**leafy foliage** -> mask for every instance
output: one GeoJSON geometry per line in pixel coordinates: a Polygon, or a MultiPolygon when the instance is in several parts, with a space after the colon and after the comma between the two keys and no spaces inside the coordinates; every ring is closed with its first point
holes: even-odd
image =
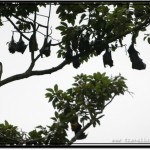
{"type": "MultiPolygon", "coordinates": [[[[27,46],[21,38],[25,38],[28,42],[31,55],[31,64],[24,74],[14,76],[0,82],[0,86],[15,80],[26,78],[33,75],[37,75],[50,74],[61,69],[66,65],[72,63],[73,67],[77,69],[83,63],[88,61],[92,57],[101,55],[104,51],[103,60],[105,65],[113,66],[113,57],[111,52],[116,52],[118,47],[123,47],[124,45],[123,41],[126,35],[132,34],[131,45],[128,50],[130,59],[132,63],[132,68],[141,70],[146,68],[146,66],[138,55],[139,53],[134,48],[134,44],[136,44],[136,39],[141,31],[145,31],[150,23],[150,7],[149,2],[77,2],[69,4],[70,3],[56,2],[24,2],[1,2],[0,9],[0,26],[5,25],[2,18],[6,18],[13,26],[15,30],[8,46],[9,53],[15,54],[15,52],[20,52],[23,54],[27,46]],[[47,17],[47,25],[40,24],[36,21],[40,7],[46,7],[46,4],[59,4],[56,13],[60,20],[60,24],[55,30],[59,30],[62,37],[61,42],[57,43],[53,43],[54,39],[48,31],[49,31],[50,14],[43,17],[47,17]],[[51,50],[49,46],[55,46],[59,45],[59,49],[56,51],[58,58],[63,58],[64,62],[59,65],[55,68],[39,71],[32,71],[36,61],[44,55],[49,58],[51,50]],[[36,38],[36,34],[41,34],[39,31],[39,27],[45,28],[46,35],[42,33],[44,41],[42,48],[38,50],[38,44],[36,38]],[[20,40],[17,42],[14,41],[14,33],[16,32],[20,33],[20,40]],[[31,14],[35,18],[31,20],[31,14]],[[33,34],[30,37],[29,33],[33,34]]],[[[4,124],[0,124],[0,139],[1,145],[7,144],[28,145],[66,145],[78,139],[79,135],[78,135],[83,129],[82,134],[89,127],[85,125],[94,125],[92,126],[100,125],[100,120],[103,115],[103,111],[108,104],[118,95],[123,94],[128,90],[125,82],[125,78],[120,75],[110,78],[104,73],[98,73],[100,72],[89,75],[81,74],[74,77],[75,81],[72,88],[70,88],[65,91],[59,89],[57,84],[52,88],[48,88],[47,91],[46,96],[55,109],[54,115],[51,119],[55,122],[50,126],[44,127],[38,126],[32,131],[27,134],[18,130],[17,126],[13,126],[6,121],[4,124]],[[75,131],[75,137],[71,141],[68,139],[67,132],[69,128],[69,122],[71,125],[72,131],[75,131]],[[83,124],[82,129],[81,128],[79,122],[83,124]],[[73,129],[78,126],[79,131],[75,129],[73,129]]],[[[144,36],[144,40],[150,43],[150,33],[144,36]]]]}
{"type": "MultiPolygon", "coordinates": [[[[36,127],[35,129],[31,131],[27,134],[23,132],[18,131],[17,127],[10,125],[6,120],[4,124],[0,124],[0,136],[2,144],[1,145],[5,144],[36,145],[66,145],[70,143],[70,141],[68,138],[67,132],[69,128],[68,124],[69,122],[74,125],[76,120],[77,122],[79,117],[82,124],[92,122],[93,126],[100,125],[100,119],[102,115],[104,108],[113,100],[116,95],[124,94],[124,92],[128,91],[127,87],[125,83],[125,78],[120,75],[115,77],[109,77],[104,73],[98,73],[100,72],[92,74],[94,75],[89,75],[81,74],[74,77],[75,81],[72,85],[74,86],[64,91],[59,88],[57,84],[52,88],[48,88],[47,91],[46,96],[52,104],[55,110],[53,117],[51,119],[55,122],[51,126],[43,127],[41,125],[36,127]]],[[[74,128],[75,126],[72,126],[72,131],[76,131],[74,128]]],[[[77,132],[80,132],[81,128],[80,130],[77,132]]]]}

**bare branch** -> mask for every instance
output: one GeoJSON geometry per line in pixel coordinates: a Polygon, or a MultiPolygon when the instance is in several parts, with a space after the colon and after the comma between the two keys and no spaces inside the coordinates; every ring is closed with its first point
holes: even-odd
{"type": "MultiPolygon", "coordinates": [[[[42,15],[37,13],[37,15],[48,18],[48,16],[42,15]]],[[[51,4],[51,3],[50,2],[50,4],[51,4]]]]}
{"type": "Polygon", "coordinates": [[[47,32],[46,36],[48,37],[49,24],[50,17],[51,11],[51,5],[50,3],[49,10],[49,14],[47,22],[47,32]]]}
{"type": "MultiPolygon", "coordinates": [[[[35,23],[42,27],[46,28],[48,27],[37,22],[35,23]]],[[[29,20],[34,21],[34,20],[28,17],[27,17],[29,20]]]]}
{"type": "Polygon", "coordinates": [[[50,45],[52,46],[56,46],[61,44],[63,42],[58,42],[60,43],[52,44],[50,45]]]}
{"type": "MultiPolygon", "coordinates": [[[[68,64],[68,61],[64,60],[66,61],[63,61],[62,63],[57,66],[50,69],[45,70],[33,71],[27,71],[24,73],[15,75],[7,78],[1,81],[0,82],[0,86],[2,86],[8,83],[18,80],[30,77],[30,76],[41,75],[50,74],[57,71],[61,69],[66,65],[68,64]]],[[[37,60],[40,56],[39,54],[34,60],[33,62],[37,60]]]]}

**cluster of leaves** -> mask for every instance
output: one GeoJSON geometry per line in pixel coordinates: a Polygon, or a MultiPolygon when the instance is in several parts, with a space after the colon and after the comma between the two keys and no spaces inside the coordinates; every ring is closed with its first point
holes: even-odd
{"type": "MultiPolygon", "coordinates": [[[[123,46],[123,41],[124,37],[128,34],[136,34],[136,37],[138,37],[139,31],[145,31],[149,23],[150,7],[144,2],[97,2],[81,2],[67,3],[59,2],[58,5],[59,5],[56,12],[58,14],[60,21],[60,25],[56,29],[60,31],[62,36],[61,44],[59,44],[60,48],[57,52],[58,56],[66,59],[70,63],[72,62],[74,68],[78,68],[85,60],[87,62],[91,57],[100,55],[104,51],[115,51],[118,47],[123,46]]],[[[31,31],[33,29],[35,33],[35,25],[33,25],[33,20],[28,17],[32,14],[39,12],[39,7],[46,7],[47,3],[41,2],[27,2],[23,3],[18,2],[8,3],[3,2],[0,6],[0,24],[2,25],[1,17],[5,17],[11,22],[8,18],[15,17],[17,20],[15,24],[18,29],[22,33],[27,30],[31,31]]],[[[107,64],[111,67],[113,66],[112,59],[110,55],[109,57],[110,59],[103,63],[107,64]]],[[[147,38],[149,43],[149,35],[146,35],[145,39],[147,38]]]]}
{"type": "Polygon", "coordinates": [[[18,142],[21,138],[22,140],[22,136],[21,134],[18,130],[17,126],[14,126],[10,124],[5,120],[4,124],[0,124],[0,145],[9,144],[18,144],[18,142]]]}
{"type": "Polygon", "coordinates": [[[45,96],[49,98],[49,102],[52,102],[53,107],[57,110],[55,113],[55,117],[51,118],[54,120],[59,122],[59,121],[63,124],[70,121],[70,119],[77,115],[80,117],[80,121],[83,122],[93,120],[93,126],[97,125],[96,124],[96,123],[100,123],[99,120],[100,115],[103,111],[107,103],[111,102],[113,98],[117,95],[124,94],[125,91],[127,91],[127,87],[124,81],[125,79],[120,75],[113,78],[113,77],[109,78],[109,77],[105,75],[105,73],[102,74],[98,72],[99,73],[95,73],[92,75],[87,75],[83,74],[75,76],[75,83],[73,83],[73,87],[65,91],[65,92],[59,89],[57,83],[54,87],[54,89],[50,88],[47,89],[48,93],[45,96]],[[63,113],[63,111],[69,106],[71,110],[65,117],[63,113]]]}
{"type": "Polygon", "coordinates": [[[78,61],[77,65],[72,65],[77,69],[81,63],[88,60],[91,57],[100,55],[102,51],[106,51],[109,46],[110,51],[115,51],[118,47],[123,46],[123,39],[127,34],[135,32],[134,30],[137,26],[136,33],[138,38],[139,31],[145,31],[147,26],[149,25],[150,6],[146,3],[114,2],[98,2],[88,3],[80,2],[80,6],[75,4],[77,3],[65,5],[66,4],[61,3],[56,12],[61,20],[61,24],[56,29],[61,30],[62,39],[62,43],[60,46],[60,50],[56,53],[58,53],[58,57],[62,57],[67,59],[67,53],[78,61]],[[79,47],[80,42],[82,47],[86,46],[88,47],[81,51],[79,47]],[[70,50],[67,49],[68,45],[68,40],[69,42],[70,50]]]}
{"type": "MultiPolygon", "coordinates": [[[[45,7],[46,5],[46,3],[34,2],[12,2],[14,3],[10,2],[1,2],[0,9],[0,25],[3,25],[2,21],[2,17],[11,17],[15,16],[23,18],[25,18],[29,17],[29,15],[34,13],[35,11],[37,12],[39,11],[39,7],[45,7]]],[[[18,25],[20,30],[23,30],[30,29],[30,24],[18,21],[16,22],[18,25]]]]}
{"type": "Polygon", "coordinates": [[[104,73],[98,73],[100,72],[92,74],[94,75],[89,75],[81,74],[74,77],[75,81],[73,84],[73,87],[65,91],[59,89],[57,84],[52,88],[48,88],[47,91],[46,96],[52,104],[55,110],[54,117],[50,118],[54,121],[52,125],[46,127],[38,126],[32,131],[27,134],[18,130],[17,126],[13,126],[6,121],[4,124],[0,124],[0,145],[10,144],[15,145],[13,144],[20,145],[59,145],[64,145],[70,142],[68,138],[67,132],[69,127],[68,124],[72,120],[77,117],[79,118],[81,123],[87,123],[92,122],[94,128],[98,123],[100,126],[100,119],[102,115],[104,108],[113,100],[116,95],[124,94],[128,90],[125,82],[125,78],[120,75],[113,77],[109,77],[104,73]],[[65,110],[69,107],[70,108],[66,115],[65,110]]]}

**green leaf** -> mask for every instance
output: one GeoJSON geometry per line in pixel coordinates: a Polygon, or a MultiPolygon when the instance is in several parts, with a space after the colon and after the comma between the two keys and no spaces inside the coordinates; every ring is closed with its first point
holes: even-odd
{"type": "Polygon", "coordinates": [[[63,31],[67,30],[65,29],[67,28],[63,26],[59,26],[55,28],[58,30],[63,31]]]}
{"type": "Polygon", "coordinates": [[[67,23],[63,22],[60,22],[63,26],[68,27],[67,23]]]}
{"type": "Polygon", "coordinates": [[[9,126],[8,120],[7,122],[5,119],[5,126],[9,126]]]}
{"type": "Polygon", "coordinates": [[[54,89],[55,92],[58,92],[58,86],[59,85],[55,84],[54,89]]]}
{"type": "Polygon", "coordinates": [[[58,120],[54,117],[51,117],[52,120],[56,121],[58,120]]]}
{"type": "Polygon", "coordinates": [[[148,42],[150,45],[150,38],[149,36],[147,40],[148,42]]]}
{"type": "Polygon", "coordinates": [[[87,14],[83,14],[82,13],[81,18],[79,22],[79,24],[82,22],[86,15],[87,14]]]}
{"type": "Polygon", "coordinates": [[[58,112],[55,111],[55,117],[58,118],[59,117],[58,112]]]}
{"type": "Polygon", "coordinates": [[[47,88],[46,90],[52,93],[54,93],[54,90],[51,88],[47,88]]]}

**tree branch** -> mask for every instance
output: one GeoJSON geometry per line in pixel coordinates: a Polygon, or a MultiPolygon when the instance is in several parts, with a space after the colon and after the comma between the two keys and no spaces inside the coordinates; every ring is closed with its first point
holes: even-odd
{"type": "Polygon", "coordinates": [[[148,19],[146,19],[146,21],[140,25],[135,27],[131,29],[126,31],[123,33],[119,35],[115,36],[109,40],[107,41],[106,42],[106,43],[110,43],[116,41],[118,39],[123,38],[121,37],[125,36],[130,33],[134,31],[139,30],[143,27],[145,26],[146,27],[150,24],[150,20],[148,19]]]}
{"type": "Polygon", "coordinates": [[[20,18],[17,16],[13,14],[12,15],[13,17],[19,20],[28,24],[31,24],[33,28],[33,26],[34,26],[32,22],[24,20],[25,19],[20,18]]]}
{"type": "MultiPolygon", "coordinates": [[[[84,126],[71,140],[65,145],[68,146],[69,146],[73,144],[82,133],[92,125],[95,120],[92,120],[84,126]]],[[[99,118],[99,119],[103,117],[105,115],[101,115],[99,118]]]]}
{"type": "MultiPolygon", "coordinates": [[[[35,23],[42,27],[46,28],[48,27],[37,22],[35,23]]],[[[30,19],[32,18],[27,17],[29,20],[33,21],[35,20],[30,19]]]]}
{"type": "Polygon", "coordinates": [[[114,94],[114,95],[111,99],[104,107],[104,109],[107,105],[111,103],[114,98],[115,98],[116,94],[114,94]]]}
{"type": "Polygon", "coordinates": [[[49,23],[51,11],[51,3],[49,9],[49,14],[47,22],[47,30],[46,37],[48,37],[48,36],[49,32],[48,34],[49,27],[49,23]]]}
{"type": "MultiPolygon", "coordinates": [[[[24,73],[15,75],[7,78],[1,81],[0,82],[0,86],[2,86],[8,83],[18,80],[26,78],[37,75],[41,75],[50,74],[57,71],[61,69],[67,64],[68,64],[68,61],[64,60],[66,61],[64,61],[60,64],[57,66],[50,69],[45,70],[33,71],[29,70],[31,71],[27,71],[24,73]]],[[[40,56],[39,54],[34,60],[32,63],[34,63],[34,61],[36,61],[40,56]]]]}
{"type": "Polygon", "coordinates": [[[29,41],[29,38],[23,34],[13,22],[9,17],[5,16],[8,20],[14,27],[25,39],[29,41]]]}

